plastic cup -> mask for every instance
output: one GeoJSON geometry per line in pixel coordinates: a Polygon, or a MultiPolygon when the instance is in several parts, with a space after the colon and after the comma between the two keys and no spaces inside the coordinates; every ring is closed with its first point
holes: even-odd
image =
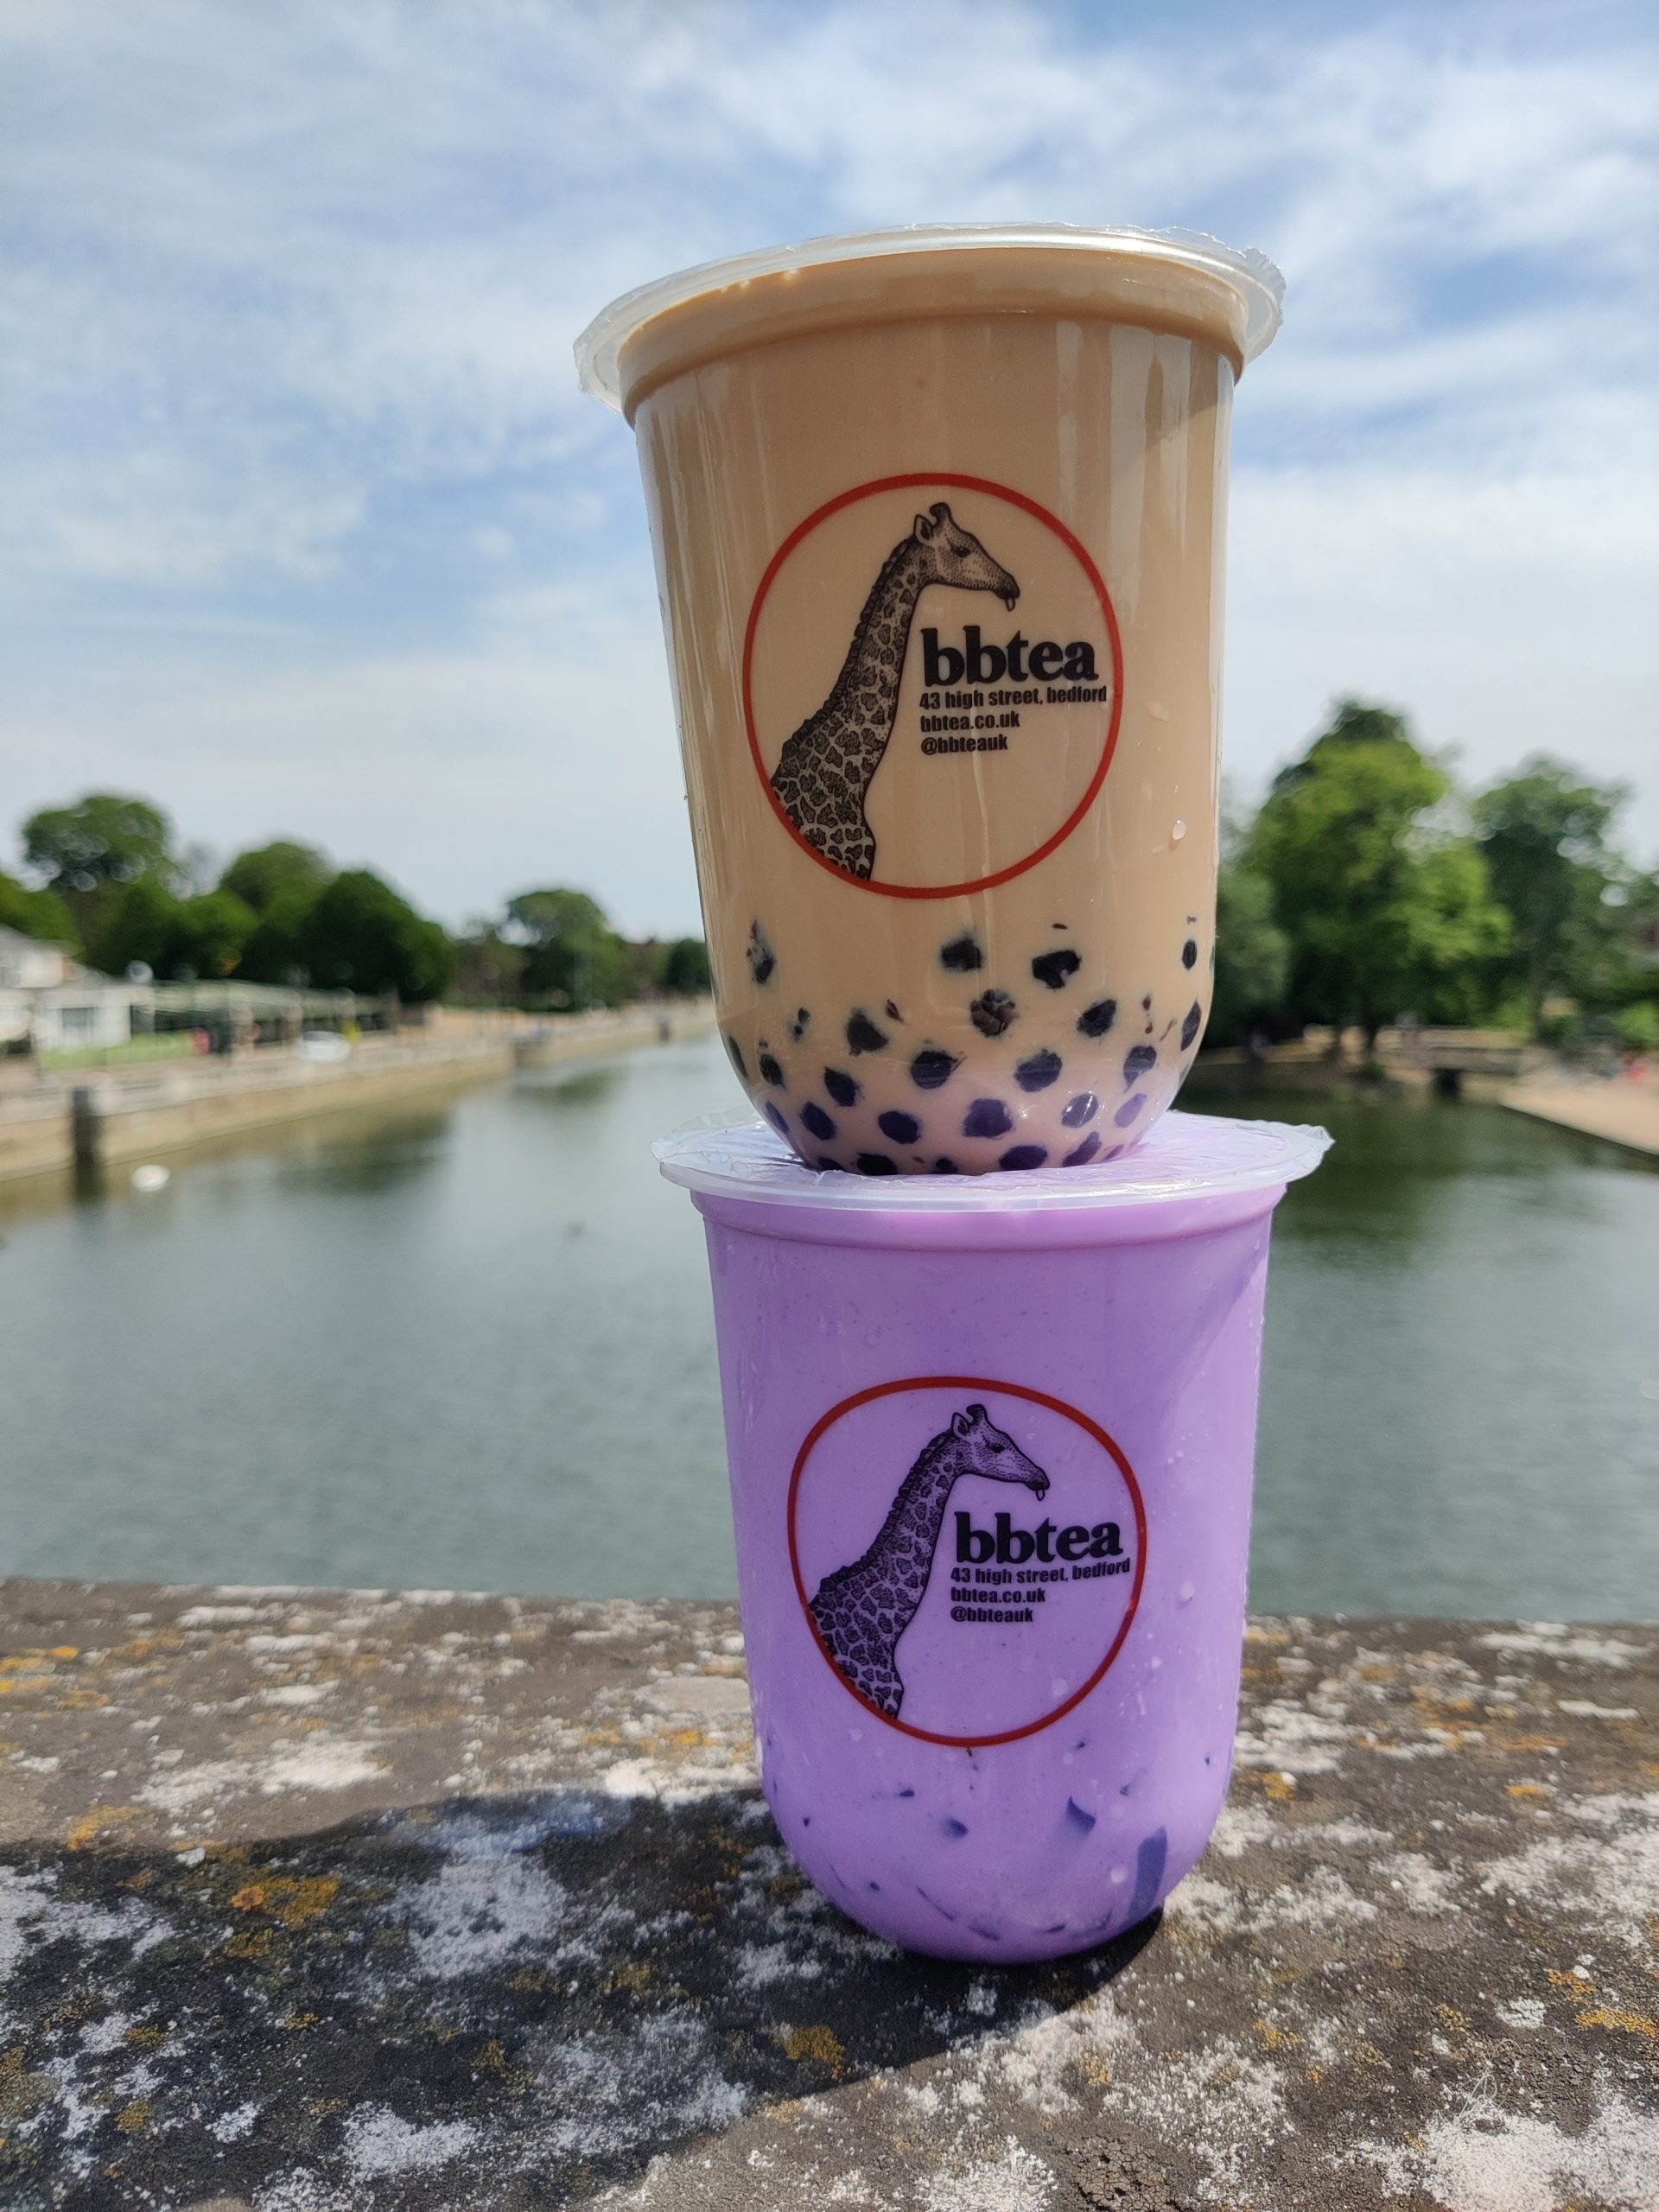
{"type": "Polygon", "coordinates": [[[748,1096],[804,1160],[879,1175],[1084,1165],[1135,1141],[1169,1104],[1198,1047],[1210,1001],[1217,848],[1223,541],[1233,383],[1277,328],[1281,280],[1264,258],[1177,233],[1005,228],[891,231],[757,254],[671,277],[614,303],[578,342],[586,387],[625,410],[637,433],[677,702],[692,828],[722,1033],[748,1096]]]}
{"type": "Polygon", "coordinates": [[[818,1889],[866,1928],[916,1951],[994,1962],[1036,1960],[1096,1947],[1151,1914],[1203,1852],[1228,1789],[1239,1685],[1262,1316],[1271,1214],[1288,1180],[1312,1172],[1330,1141],[1322,1130],[1173,1115],[1112,1168],[954,1182],[865,1183],[807,1172],[760,1125],[683,1132],[656,1147],[665,1176],[688,1187],[705,1219],[715,1299],[744,1630],[762,1784],[782,1835],[818,1889]]]}

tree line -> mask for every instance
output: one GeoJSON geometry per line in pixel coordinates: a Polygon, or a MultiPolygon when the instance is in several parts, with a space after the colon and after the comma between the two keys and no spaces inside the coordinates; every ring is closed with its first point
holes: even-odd
{"type": "Polygon", "coordinates": [[[1642,871],[1613,842],[1612,830],[1629,793],[1620,785],[1595,785],[1565,760],[1537,753],[1511,774],[1472,794],[1461,791],[1448,766],[1421,750],[1400,713],[1348,698],[1300,759],[1279,772],[1254,820],[1227,823],[1218,893],[1216,995],[1207,1041],[1237,1044],[1253,1030],[1283,1037],[1312,1024],[1362,1027],[1370,1046],[1381,1028],[1410,1015],[1429,1024],[1498,1026],[1561,1042],[1590,1026],[1638,1050],[1659,1047],[1659,876],[1642,871]]]}
{"type": "MultiPolygon", "coordinates": [[[[1400,713],[1348,699],[1299,760],[1279,772],[1254,819],[1227,822],[1219,885],[1216,989],[1209,1042],[1297,1033],[1312,1022],[1376,1033],[1405,1015],[1449,1025],[1491,1024],[1551,1037],[1589,1023],[1641,1050],[1659,1046],[1659,878],[1637,867],[1614,841],[1624,789],[1592,784],[1566,761],[1541,753],[1477,793],[1463,791],[1447,765],[1421,749],[1400,713]]],[[[217,873],[181,850],[162,810],[139,798],[97,793],[30,817],[21,830],[24,879],[0,872],[0,925],[68,944],[92,966],[119,976],[139,963],[162,980],[239,979],[550,1009],[618,1004],[656,990],[693,995],[710,987],[702,940],[629,942],[587,893],[559,887],[528,891],[454,938],[369,869],[337,870],[316,848],[281,839],[239,854],[217,873]]]]}
{"type": "Polygon", "coordinates": [[[454,938],[371,869],[337,869],[319,849],[285,838],[245,850],[215,871],[199,853],[181,853],[168,815],[147,798],[93,792],[69,804],[37,812],[21,825],[22,876],[0,871],[0,925],[66,946],[90,966],[114,976],[146,972],[161,981],[225,980],[353,991],[418,1003],[437,999],[554,1010],[619,1004],[658,990],[690,995],[709,989],[708,956],[700,938],[632,943],[620,935],[587,893],[559,887],[527,892],[509,901],[504,913],[454,938]]]}

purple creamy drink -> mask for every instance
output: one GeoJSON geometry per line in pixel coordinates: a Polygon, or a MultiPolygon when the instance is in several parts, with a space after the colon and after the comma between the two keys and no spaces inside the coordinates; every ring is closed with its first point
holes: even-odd
{"type": "Polygon", "coordinates": [[[1287,1183],[1314,1168],[1328,1141],[1321,1130],[1170,1115],[1122,1160],[1077,1171],[881,1183],[811,1173],[760,1125],[683,1132],[657,1147],[665,1175],[690,1187],[708,1228],[744,1619],[762,1783],[781,1832],[815,1884],[851,1916],[889,1940],[938,1955],[1015,1962],[1093,1948],[1151,1913],[1204,1850],[1228,1787],[1239,1681],[1264,1289],[1271,1214],[1287,1183]]]}

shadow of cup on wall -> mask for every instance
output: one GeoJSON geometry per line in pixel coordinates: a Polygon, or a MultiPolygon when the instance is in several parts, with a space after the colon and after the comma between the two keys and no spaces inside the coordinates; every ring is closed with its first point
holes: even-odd
{"type": "Polygon", "coordinates": [[[0,1854],[0,1888],[20,1939],[7,1994],[18,2053],[0,2084],[14,2126],[0,2130],[0,2194],[8,2202],[70,2202],[87,2176],[116,2171],[136,2201],[249,2202],[297,2173],[327,2201],[417,2212],[562,2202],[639,2175],[653,2158],[748,2113],[910,2065],[1083,2002],[1128,1968],[1158,1926],[1154,1917],[1093,1954],[1001,1972],[911,1955],[868,1936],[813,1890],[793,1865],[757,1791],[722,1791],[677,1805],[564,1789],[513,1797],[456,1799],[373,1815],[308,1837],[143,1854],[21,1847],[0,1854]],[[422,2160],[375,2162],[393,2141],[427,2145],[422,2160]]]}

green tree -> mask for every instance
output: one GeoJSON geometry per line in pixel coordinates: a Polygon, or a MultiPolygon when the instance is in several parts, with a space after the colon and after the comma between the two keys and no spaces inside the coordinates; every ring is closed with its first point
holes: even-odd
{"type": "Polygon", "coordinates": [[[308,907],[334,874],[325,855],[315,849],[294,841],[278,840],[239,854],[222,872],[218,887],[239,898],[259,916],[264,916],[280,905],[302,902],[308,907]]]}
{"type": "Polygon", "coordinates": [[[347,988],[366,995],[391,991],[406,1001],[420,1002],[438,997],[447,988],[454,971],[454,950],[447,934],[438,924],[423,918],[391,886],[368,870],[341,872],[323,889],[305,916],[297,938],[300,960],[313,983],[323,988],[347,988]]]}
{"type": "Polygon", "coordinates": [[[588,894],[561,887],[524,893],[508,902],[508,925],[527,946],[524,987],[527,995],[557,1005],[582,1007],[596,1002],[614,1006],[625,1003],[630,994],[632,964],[626,945],[611,926],[602,909],[588,894]]]}
{"type": "Polygon", "coordinates": [[[47,887],[66,899],[92,893],[105,885],[124,885],[146,876],[174,888],[180,879],[180,865],[173,849],[171,824],[167,816],[148,801],[130,796],[94,792],[69,806],[38,811],[22,825],[26,862],[47,877],[47,887]]]}
{"type": "Polygon", "coordinates": [[[1512,918],[1514,973],[1524,990],[1531,1028],[1537,1033],[1545,998],[1558,990],[1598,1000],[1616,990],[1617,951],[1630,872],[1606,842],[1606,834],[1628,794],[1623,786],[1585,784],[1570,765],[1540,753],[1524,760],[1518,773],[1479,794],[1473,809],[1475,829],[1497,897],[1512,918]]]}
{"type": "Polygon", "coordinates": [[[699,938],[684,938],[673,942],[668,946],[661,973],[662,988],[671,994],[690,996],[706,995],[712,988],[711,973],[706,943],[699,938]]]}
{"type": "Polygon", "coordinates": [[[1286,934],[1274,919],[1272,885],[1236,849],[1224,855],[1217,886],[1215,978],[1211,1012],[1206,1029],[1207,1042],[1218,1046],[1243,1042],[1251,1023],[1276,1013],[1282,1005],[1289,976],[1290,947],[1286,934]]]}
{"type": "Polygon", "coordinates": [[[308,920],[322,893],[296,889],[279,893],[264,911],[257,912],[237,973],[247,982],[289,987],[302,986],[310,980],[306,938],[308,920]]]}
{"type": "Polygon", "coordinates": [[[1471,842],[1446,826],[1443,814],[1452,787],[1447,773],[1417,748],[1402,716],[1351,700],[1341,702],[1329,729],[1277,778],[1251,834],[1250,859],[1272,885],[1275,918],[1291,943],[1291,1001],[1306,1017],[1328,1020],[1339,1034],[1345,1022],[1360,1021],[1370,1046],[1385,1022],[1451,988],[1458,976],[1489,972],[1508,942],[1507,918],[1491,898],[1484,861],[1471,842]]]}
{"type": "Polygon", "coordinates": [[[170,957],[182,903],[166,882],[150,875],[142,875],[124,887],[112,887],[103,900],[86,944],[88,963],[108,975],[121,976],[134,964],[142,963],[161,978],[170,975],[170,957]]]}
{"type": "Polygon", "coordinates": [[[112,976],[124,975],[132,964],[143,963],[160,980],[219,979],[236,972],[257,919],[251,908],[233,894],[219,890],[181,900],[162,883],[144,875],[114,893],[105,907],[87,953],[91,964],[112,976]]]}
{"type": "Polygon", "coordinates": [[[79,950],[80,940],[73,917],[62,899],[51,891],[31,889],[3,871],[0,871],[0,927],[11,929],[27,937],[69,947],[72,951],[79,950]]]}
{"type": "Polygon", "coordinates": [[[465,1001],[494,1006],[514,1001],[520,994],[526,957],[524,946],[506,940],[493,923],[479,918],[455,942],[455,994],[465,1001]]]}
{"type": "Polygon", "coordinates": [[[175,893],[183,887],[183,870],[173,846],[172,826],[166,814],[145,799],[126,795],[92,792],[70,805],[39,811],[22,824],[25,862],[45,878],[47,888],[66,903],[73,918],[80,941],[91,950],[124,888],[145,878],[175,893]]]}
{"type": "Polygon", "coordinates": [[[251,907],[234,893],[220,888],[180,903],[165,952],[165,974],[216,981],[237,971],[258,918],[251,907]]]}

